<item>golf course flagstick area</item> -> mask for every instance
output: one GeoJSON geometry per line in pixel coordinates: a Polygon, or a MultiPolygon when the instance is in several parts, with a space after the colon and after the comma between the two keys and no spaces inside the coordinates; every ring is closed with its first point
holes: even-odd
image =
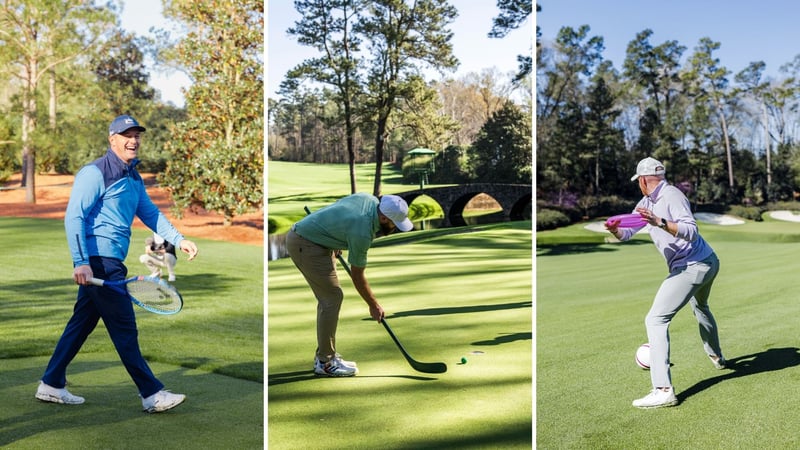
{"type": "Polygon", "coordinates": [[[604,243],[604,235],[583,229],[582,224],[537,233],[536,272],[537,331],[536,344],[536,446],[542,448],[799,448],[800,442],[793,420],[798,417],[794,392],[800,373],[800,339],[793,318],[797,311],[797,256],[800,251],[800,224],[771,220],[766,212],[763,222],[746,221],[735,226],[700,222],[701,233],[720,256],[721,270],[711,292],[710,303],[719,326],[722,349],[732,368],[728,370],[716,370],[704,352],[690,307],[680,310],[670,326],[672,377],[679,403],[676,407],[645,410],[632,407],[631,402],[651,390],[650,374],[636,365],[634,357],[637,348],[647,340],[643,321],[660,283],[667,275],[667,268],[646,233],[626,243],[604,243]]]}
{"type": "Polygon", "coordinates": [[[415,359],[446,362],[447,373],[427,374],[412,370],[383,328],[369,317],[367,308],[342,269],[339,274],[345,296],[337,333],[337,349],[346,359],[358,362],[359,374],[351,378],[323,378],[312,374],[315,340],[316,299],[289,258],[268,262],[268,445],[270,449],[375,448],[494,448],[527,449],[532,447],[532,309],[531,222],[515,222],[496,225],[406,233],[379,239],[369,254],[369,280],[393,327],[415,359]],[[468,364],[460,363],[468,355],[468,364]]]}

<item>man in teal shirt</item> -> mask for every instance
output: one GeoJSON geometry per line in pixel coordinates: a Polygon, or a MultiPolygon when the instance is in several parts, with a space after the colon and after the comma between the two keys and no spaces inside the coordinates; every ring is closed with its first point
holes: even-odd
{"type": "Polygon", "coordinates": [[[372,318],[380,322],[384,316],[384,311],[371,289],[365,275],[368,251],[375,236],[388,235],[396,230],[409,231],[414,227],[408,217],[408,205],[400,196],[386,195],[379,198],[365,193],[358,193],[346,197],[311,214],[295,224],[287,236],[287,247],[290,256],[307,281],[317,300],[317,347],[314,364],[314,373],[324,376],[355,376],[358,372],[355,363],[343,360],[336,351],[335,337],[343,295],[336,271],[335,260],[344,248],[348,250],[347,259],[351,266],[351,275],[355,288],[367,304],[372,318]]]}

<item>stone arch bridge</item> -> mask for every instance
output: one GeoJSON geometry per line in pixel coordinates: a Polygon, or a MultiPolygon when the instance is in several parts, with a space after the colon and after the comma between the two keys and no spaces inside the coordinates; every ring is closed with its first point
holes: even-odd
{"type": "Polygon", "coordinates": [[[503,210],[504,220],[525,220],[524,212],[532,210],[532,185],[519,184],[475,183],[444,187],[426,188],[422,190],[418,189],[394,194],[400,196],[410,205],[416,197],[424,194],[432,198],[440,205],[444,212],[442,227],[466,225],[463,215],[464,208],[470,200],[482,193],[490,196],[499,203],[503,210]]]}

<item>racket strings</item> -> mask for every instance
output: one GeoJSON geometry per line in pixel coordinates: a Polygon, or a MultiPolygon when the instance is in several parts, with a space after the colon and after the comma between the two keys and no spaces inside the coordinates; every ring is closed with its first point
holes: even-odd
{"type": "Polygon", "coordinates": [[[182,306],[182,299],[179,293],[170,286],[165,283],[159,283],[147,280],[136,280],[127,284],[128,293],[146,308],[154,311],[163,312],[174,312],[180,310],[182,306]]]}

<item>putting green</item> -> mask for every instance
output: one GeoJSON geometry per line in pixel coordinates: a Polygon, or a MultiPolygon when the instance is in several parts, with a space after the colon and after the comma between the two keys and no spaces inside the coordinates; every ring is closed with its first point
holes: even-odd
{"type": "Polygon", "coordinates": [[[315,378],[311,369],[316,343],[314,330],[316,303],[307,285],[289,259],[269,262],[268,373],[268,443],[270,449],[361,448],[532,448],[532,287],[530,222],[485,229],[451,230],[446,234],[418,235],[414,242],[391,241],[370,250],[368,276],[394,333],[413,358],[422,362],[446,362],[449,371],[442,374],[425,374],[412,370],[384,328],[368,318],[368,310],[348,279],[341,279],[345,294],[337,334],[337,348],[345,358],[358,362],[359,375],[352,378],[315,378]],[[462,357],[468,357],[468,364],[460,364],[462,357]]]}

